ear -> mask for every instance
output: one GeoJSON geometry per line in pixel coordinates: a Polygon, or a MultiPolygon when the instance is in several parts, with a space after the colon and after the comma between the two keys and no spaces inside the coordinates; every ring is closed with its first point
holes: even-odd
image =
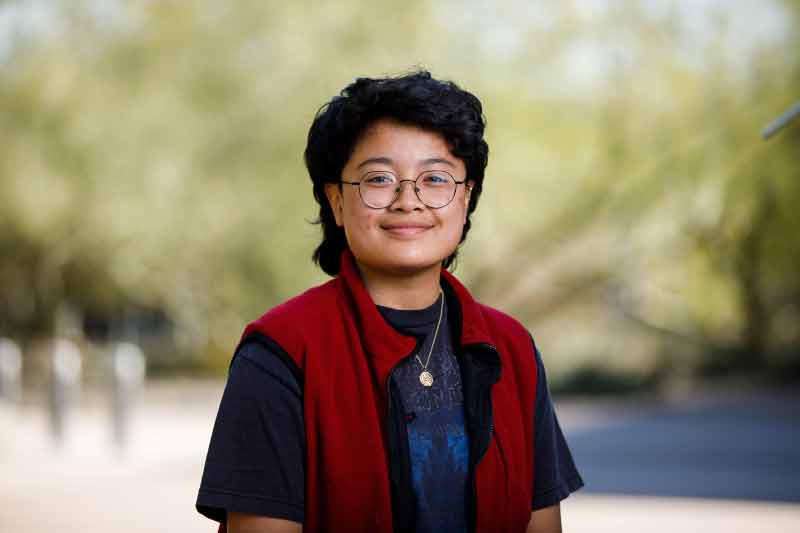
{"type": "Polygon", "coordinates": [[[465,183],[465,196],[464,194],[465,202],[464,219],[464,223],[466,223],[468,212],[469,204],[472,192],[474,185],[474,180],[470,180],[465,183]]]}
{"type": "Polygon", "coordinates": [[[326,183],[324,186],[326,196],[333,212],[337,226],[343,226],[342,202],[343,200],[341,184],[335,183],[326,183]]]}

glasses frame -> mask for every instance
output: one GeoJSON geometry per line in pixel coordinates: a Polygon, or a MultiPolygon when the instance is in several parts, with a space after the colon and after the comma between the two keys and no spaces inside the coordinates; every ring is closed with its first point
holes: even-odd
{"type": "Polygon", "coordinates": [[[389,174],[397,178],[397,174],[390,171],[370,171],[364,174],[359,181],[354,182],[343,180],[337,180],[336,183],[358,186],[358,193],[363,205],[368,208],[377,210],[387,208],[396,202],[400,195],[403,182],[414,182],[414,192],[417,198],[422,204],[431,209],[440,209],[445,207],[451,203],[455,197],[459,185],[466,183],[466,178],[460,181],[455,178],[450,172],[442,170],[424,170],[414,179],[406,179],[398,180],[394,198],[386,205],[382,207],[375,207],[367,203],[362,195],[360,185],[368,175],[375,173],[380,173],[389,174]],[[432,206],[425,202],[419,195],[420,189],[418,185],[419,180],[426,174],[433,172],[444,174],[449,177],[455,184],[452,195],[448,202],[440,206],[432,206]]]}

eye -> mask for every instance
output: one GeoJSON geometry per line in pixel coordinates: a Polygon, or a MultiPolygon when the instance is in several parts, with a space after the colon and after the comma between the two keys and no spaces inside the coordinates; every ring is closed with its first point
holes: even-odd
{"type": "Polygon", "coordinates": [[[423,175],[423,183],[427,185],[444,185],[449,183],[450,179],[448,175],[444,173],[433,172],[423,175]]]}
{"type": "Polygon", "coordinates": [[[394,183],[396,180],[393,174],[382,172],[377,172],[375,173],[371,173],[366,175],[363,180],[366,184],[373,185],[385,185],[394,183]]]}

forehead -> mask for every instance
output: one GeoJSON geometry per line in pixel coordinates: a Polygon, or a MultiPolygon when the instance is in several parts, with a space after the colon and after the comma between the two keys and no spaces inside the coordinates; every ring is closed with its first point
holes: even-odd
{"type": "Polygon", "coordinates": [[[389,119],[381,119],[374,122],[365,128],[355,146],[347,166],[357,167],[363,162],[369,159],[383,158],[392,161],[388,164],[400,166],[424,164],[425,160],[436,159],[449,160],[455,168],[463,168],[463,163],[451,153],[448,144],[441,134],[389,119]]]}

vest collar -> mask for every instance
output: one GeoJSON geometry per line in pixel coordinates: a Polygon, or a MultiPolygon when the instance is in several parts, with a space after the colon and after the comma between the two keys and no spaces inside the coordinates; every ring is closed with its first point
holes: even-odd
{"type": "MultiPolygon", "coordinates": [[[[409,355],[416,346],[416,338],[400,334],[383,318],[365,287],[354,257],[349,249],[345,249],[340,256],[340,271],[337,279],[340,290],[350,304],[363,346],[368,354],[393,366],[401,359],[409,355]]],[[[479,305],[464,286],[449,272],[442,267],[441,274],[441,282],[448,306],[448,310],[457,348],[476,343],[495,345],[490,336],[479,305]]]]}

